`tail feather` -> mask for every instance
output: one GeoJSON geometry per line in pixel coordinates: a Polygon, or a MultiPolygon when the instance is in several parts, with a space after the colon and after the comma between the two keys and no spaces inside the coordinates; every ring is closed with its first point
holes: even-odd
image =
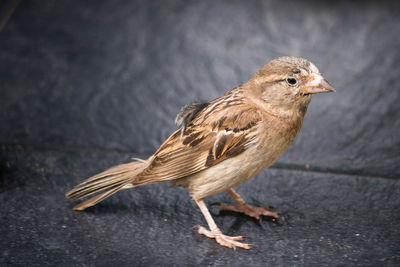
{"type": "Polygon", "coordinates": [[[76,186],[70,191],[66,193],[66,197],[76,200],[104,191],[104,192],[97,195],[81,203],[74,207],[75,210],[81,210],[94,205],[122,189],[126,188],[133,187],[132,183],[134,182],[137,176],[147,165],[147,161],[136,161],[130,163],[122,164],[111,168],[84,181],[76,186]]]}
{"type": "Polygon", "coordinates": [[[76,200],[78,200],[92,194],[94,194],[105,189],[113,187],[121,184],[122,183],[126,183],[129,178],[134,178],[132,177],[126,177],[125,175],[121,174],[122,175],[118,175],[103,177],[103,179],[101,180],[96,180],[95,182],[87,184],[80,184],[74,188],[74,189],[67,193],[67,197],[76,200]]]}
{"type": "Polygon", "coordinates": [[[89,199],[77,205],[72,209],[76,210],[83,210],[96,204],[115,193],[122,189],[123,185],[124,184],[116,186],[108,190],[89,199]]]}

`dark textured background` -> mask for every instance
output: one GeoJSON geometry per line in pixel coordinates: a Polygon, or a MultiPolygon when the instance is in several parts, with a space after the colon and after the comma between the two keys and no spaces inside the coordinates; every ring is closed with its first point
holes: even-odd
{"type": "MultiPolygon", "coordinates": [[[[104,266],[117,265],[139,265],[286,266],[292,265],[322,266],[327,265],[400,266],[400,5],[398,1],[121,1],[25,1],[20,3],[0,35],[0,204],[0,265],[104,266]],[[311,60],[337,89],[337,93],[316,96],[311,103],[302,132],[278,163],[237,189],[251,204],[276,206],[285,218],[278,223],[266,220],[260,223],[244,216],[212,209],[217,223],[226,234],[246,234],[259,249],[234,251],[218,246],[214,241],[198,235],[192,226],[206,223],[185,189],[169,188],[167,184],[158,184],[121,192],[85,212],[71,211],[73,204],[64,198],[64,193],[81,180],[115,164],[129,161],[130,156],[149,156],[175,128],[173,119],[181,106],[195,100],[211,100],[248,79],[268,61],[282,55],[302,56],[311,60]]],[[[231,201],[226,194],[219,194],[206,201],[231,201]]],[[[9,0],[0,5],[4,11],[9,0]]]]}

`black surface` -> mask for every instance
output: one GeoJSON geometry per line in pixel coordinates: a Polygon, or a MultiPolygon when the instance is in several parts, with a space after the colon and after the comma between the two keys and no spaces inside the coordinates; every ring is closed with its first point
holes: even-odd
{"type": "MultiPolygon", "coordinates": [[[[331,2],[305,1],[167,1],[70,1],[21,1],[0,36],[0,97],[1,189],[0,265],[134,265],[250,265],[254,266],[323,265],[375,265],[400,266],[400,81],[398,77],[400,70],[400,5],[395,1],[352,1],[331,2]],[[280,55],[301,56],[312,60],[338,91],[334,94],[315,96],[311,104],[301,134],[274,167],[239,187],[239,192],[252,204],[276,206],[286,219],[278,223],[265,220],[261,224],[239,214],[213,212],[217,223],[226,234],[244,234],[260,249],[231,251],[196,233],[192,226],[206,223],[185,189],[170,188],[165,184],[146,186],[120,193],[85,212],[74,212],[63,194],[81,180],[115,164],[126,162],[133,156],[151,154],[174,129],[173,120],[180,107],[195,100],[210,100],[250,78],[263,64],[280,55]]],[[[230,201],[226,194],[211,197],[207,202],[230,201]]]]}

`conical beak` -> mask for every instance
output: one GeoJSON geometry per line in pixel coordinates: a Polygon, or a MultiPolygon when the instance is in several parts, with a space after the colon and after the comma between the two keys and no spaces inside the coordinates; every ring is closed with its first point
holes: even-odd
{"type": "Polygon", "coordinates": [[[312,74],[308,81],[306,81],[300,90],[305,94],[312,94],[323,93],[336,92],[336,91],[330,83],[324,78],[319,74],[312,74]]]}

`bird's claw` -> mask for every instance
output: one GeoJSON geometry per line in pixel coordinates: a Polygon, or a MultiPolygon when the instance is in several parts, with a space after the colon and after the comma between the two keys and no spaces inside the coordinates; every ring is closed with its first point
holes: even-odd
{"type": "Polygon", "coordinates": [[[241,203],[234,206],[223,203],[219,203],[220,209],[221,210],[226,210],[243,213],[260,221],[262,217],[260,216],[265,216],[272,217],[276,219],[277,219],[281,216],[278,212],[274,212],[269,209],[274,208],[272,207],[268,206],[260,207],[256,207],[249,205],[246,203],[241,203]]]}
{"type": "Polygon", "coordinates": [[[249,249],[253,247],[257,247],[255,245],[238,242],[242,240],[246,237],[242,236],[229,236],[222,234],[222,232],[218,229],[212,230],[212,231],[205,228],[201,226],[199,226],[198,231],[198,233],[207,236],[207,237],[215,239],[217,243],[223,246],[225,246],[233,249],[236,250],[236,246],[237,247],[245,249],[249,249]]]}

